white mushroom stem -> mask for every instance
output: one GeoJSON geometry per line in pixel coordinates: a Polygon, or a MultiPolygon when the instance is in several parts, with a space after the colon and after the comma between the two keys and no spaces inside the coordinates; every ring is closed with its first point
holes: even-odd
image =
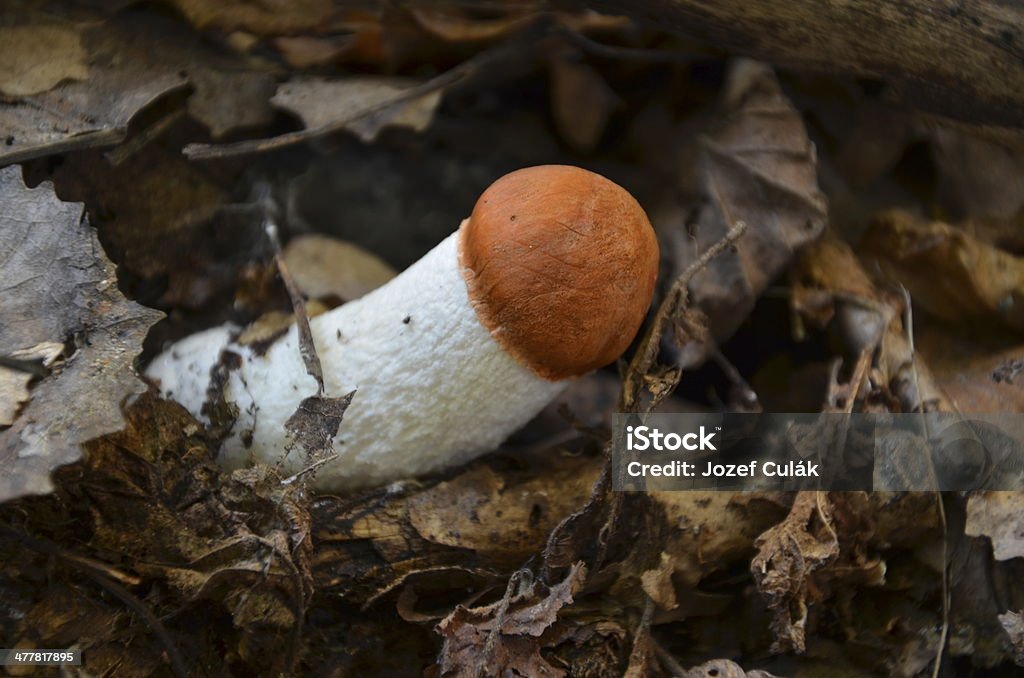
{"type": "MultiPolygon", "coordinates": [[[[644,211],[625,190],[600,176],[574,167],[546,166],[514,171],[487,189],[462,227],[406,271],[368,295],[311,320],[311,329],[324,376],[326,397],[337,397],[356,391],[332,444],[337,458],[318,467],[315,486],[335,490],[413,476],[462,462],[493,449],[561,392],[565,381],[615,360],[632,340],[651,301],[658,264],[658,245],[644,211]]],[[[201,419],[212,390],[237,409],[238,416],[218,458],[227,468],[238,468],[256,459],[296,474],[308,465],[307,452],[288,438],[286,424],[304,399],[317,394],[317,384],[304,367],[295,326],[262,353],[236,342],[237,327],[221,327],[179,341],[151,364],[146,374],[158,382],[165,396],[176,399],[201,419]]]]}
{"type": "MultiPolygon", "coordinates": [[[[457,256],[458,233],[454,233],[390,283],[355,301],[311,319],[311,329],[324,372],[326,394],[334,396],[356,391],[335,441],[336,460],[317,472],[316,486],[333,489],[370,484],[423,473],[464,462],[495,447],[534,416],[561,391],[566,383],[544,380],[512,358],[480,323],[469,299],[457,256]]],[[[185,338],[153,361],[146,374],[160,383],[164,396],[176,400],[201,419],[211,372],[225,349],[241,356],[241,367],[231,371],[223,393],[226,400],[236,405],[240,414],[218,457],[226,468],[240,468],[255,460],[274,465],[283,459],[286,472],[298,472],[306,463],[302,449],[290,449],[284,426],[304,398],[317,394],[317,382],[304,369],[295,326],[263,355],[230,341],[237,328],[220,327],[185,338]]]]}

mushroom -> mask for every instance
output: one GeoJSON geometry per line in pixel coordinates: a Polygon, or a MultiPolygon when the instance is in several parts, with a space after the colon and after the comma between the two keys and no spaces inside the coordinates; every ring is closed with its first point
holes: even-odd
{"type": "MultiPolygon", "coordinates": [[[[396,480],[463,463],[493,449],[545,407],[574,378],[614,361],[630,344],[645,316],[653,294],[659,259],[656,237],[643,209],[625,189],[597,174],[571,166],[540,166],[514,171],[491,184],[458,229],[400,275],[364,297],[309,320],[329,396],[356,391],[332,446],[337,457],[318,468],[313,485],[321,490],[338,490],[396,480]]],[[[215,371],[223,398],[237,408],[237,419],[220,452],[219,462],[228,469],[243,467],[255,459],[296,473],[309,462],[288,438],[284,425],[304,399],[317,393],[319,385],[305,370],[295,325],[263,353],[235,342],[239,328],[228,325],[201,332],[175,343],[153,361],[147,371],[164,396],[178,401],[201,420],[215,371]]]]}

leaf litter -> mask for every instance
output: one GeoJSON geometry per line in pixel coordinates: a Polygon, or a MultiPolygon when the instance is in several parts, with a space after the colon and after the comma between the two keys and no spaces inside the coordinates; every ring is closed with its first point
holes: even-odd
{"type": "MultiPolygon", "coordinates": [[[[287,479],[265,466],[224,474],[214,464],[218,439],[175,405],[146,394],[131,368],[140,351],[228,318],[249,323],[252,342],[374,288],[436,241],[430,228],[452,230],[490,179],[526,163],[565,162],[593,167],[632,189],[649,210],[666,255],[658,305],[630,360],[621,364],[620,408],[634,413],[700,408],[754,409],[787,400],[817,411],[905,412],[1015,402],[1017,207],[1005,188],[1019,178],[1012,140],[890,109],[882,97],[845,80],[830,88],[749,60],[726,60],[713,46],[591,12],[537,17],[526,4],[493,13],[423,8],[363,12],[311,2],[285,7],[167,0],[175,17],[145,7],[82,10],[75,21],[32,16],[53,34],[53,60],[36,65],[29,48],[0,63],[1,117],[13,131],[3,161],[27,161],[28,189],[17,166],[3,171],[4,234],[62,235],[60,257],[79,256],[81,266],[0,266],[0,441],[22,445],[27,418],[51,419],[52,454],[4,459],[16,491],[0,495],[0,600],[0,646],[83,646],[90,673],[266,673],[533,675],[913,675],[947,666],[1002,666],[1020,660],[1018,497],[813,493],[613,493],[605,451],[609,397],[566,399],[575,412],[554,406],[495,454],[444,474],[344,496],[311,496],[303,474],[287,479]],[[25,268],[83,276],[76,303],[55,304],[68,282],[10,280],[25,268]],[[269,183],[284,247],[269,246],[262,226],[267,204],[250,187],[269,183]],[[936,188],[922,189],[914,143],[933,153],[936,188]],[[304,238],[319,248],[346,252],[337,271],[321,256],[295,255],[304,238]],[[835,114],[835,88],[859,106],[858,121],[835,114]],[[971,360],[962,364],[942,350],[955,340],[971,360]],[[171,315],[145,338],[158,316],[119,292],[171,315]],[[96,354],[103,369],[75,371],[96,354]],[[165,38],[164,49],[139,48],[165,38]]],[[[289,421],[314,470],[343,424],[349,394],[322,394],[289,421]]],[[[16,12],[0,29],[27,24],[16,12]]],[[[38,256],[55,259],[53,241],[38,256]]]]}

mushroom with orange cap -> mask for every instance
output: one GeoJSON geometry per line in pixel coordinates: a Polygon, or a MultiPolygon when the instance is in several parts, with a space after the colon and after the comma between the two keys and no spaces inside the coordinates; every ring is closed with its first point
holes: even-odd
{"type": "MultiPolygon", "coordinates": [[[[337,457],[319,468],[313,484],[320,489],[335,490],[391,481],[458,464],[491,450],[548,404],[571,379],[614,361],[631,343],[650,305],[658,267],[658,244],[645,212],[625,189],[597,174],[571,166],[539,166],[514,171],[492,184],[480,197],[470,217],[457,230],[400,275],[364,297],[313,318],[310,324],[328,395],[356,392],[332,445],[337,457]]],[[[219,462],[236,469],[255,459],[298,473],[306,462],[301,451],[288,444],[285,423],[304,399],[317,393],[319,384],[305,371],[294,326],[263,353],[235,342],[239,328],[228,325],[201,332],[171,345],[146,370],[165,396],[176,400],[202,419],[215,367],[229,365],[220,395],[237,408],[238,418],[220,451],[219,462]]]]}

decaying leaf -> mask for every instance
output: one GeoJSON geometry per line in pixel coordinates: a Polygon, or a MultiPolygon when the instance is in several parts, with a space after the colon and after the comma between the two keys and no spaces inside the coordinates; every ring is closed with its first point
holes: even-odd
{"type": "Polygon", "coordinates": [[[62,81],[84,79],[89,75],[85,61],[86,57],[79,34],[74,28],[54,23],[18,26],[0,27],[0,43],[5,46],[0,56],[0,93],[10,96],[27,96],[47,91],[62,81]]]}
{"type": "Polygon", "coordinates": [[[798,494],[786,519],[760,536],[755,543],[758,553],[751,563],[751,571],[761,593],[774,613],[772,629],[776,639],[772,651],[781,652],[791,650],[802,652],[806,649],[805,638],[809,598],[813,597],[810,580],[813,573],[831,562],[839,553],[839,545],[832,514],[832,507],[825,492],[805,491],[798,494]]]}
{"type": "Polygon", "coordinates": [[[309,298],[323,298],[336,297],[343,301],[352,301],[381,286],[398,274],[393,268],[371,252],[347,242],[321,235],[310,234],[292,238],[284,248],[283,256],[297,286],[309,298]]]}
{"type": "Polygon", "coordinates": [[[994,128],[995,134],[987,128],[951,125],[945,120],[933,126],[930,131],[933,154],[940,177],[939,191],[944,200],[958,216],[1010,218],[1024,210],[1024,196],[1019,189],[1024,169],[1024,137],[1018,128],[994,128]]]}
{"type": "Polygon", "coordinates": [[[995,318],[1018,329],[1024,328],[1024,259],[975,238],[965,231],[941,222],[924,222],[904,212],[891,211],[877,217],[860,245],[865,255],[880,263],[888,274],[908,288],[914,301],[938,317],[954,322],[962,322],[982,318],[995,318]]]}
{"type": "Polygon", "coordinates": [[[697,214],[687,226],[687,235],[672,239],[676,276],[722,238],[739,222],[747,223],[748,230],[735,245],[735,250],[718,256],[692,278],[689,295],[695,307],[707,316],[713,336],[721,342],[739,327],[766,286],[786,267],[799,249],[818,238],[827,223],[826,199],[817,186],[815,150],[800,116],[783,93],[771,69],[752,61],[737,61],[731,70],[716,125],[698,137],[691,162],[697,214]]]}
{"type": "Polygon", "coordinates": [[[437,630],[445,639],[438,663],[442,676],[452,678],[513,675],[560,678],[566,674],[541,657],[541,649],[558,637],[544,636],[555,623],[562,608],[573,602],[573,596],[581,587],[586,577],[586,569],[581,562],[572,567],[564,580],[549,588],[534,580],[527,570],[514,575],[504,598],[487,606],[475,608],[458,607],[438,625],[437,630]]]}
{"type": "Polygon", "coordinates": [[[550,64],[550,83],[552,115],[560,135],[573,150],[586,153],[594,150],[601,139],[611,116],[622,102],[597,71],[581,60],[581,54],[566,51],[552,58],[550,64]]]}
{"type": "Polygon", "coordinates": [[[241,63],[237,57],[209,48],[198,35],[172,20],[152,14],[127,12],[107,20],[83,23],[80,29],[81,43],[87,55],[88,74],[75,82],[65,80],[44,92],[16,99],[19,105],[0,107],[0,126],[6,138],[0,148],[0,161],[8,163],[66,151],[114,144],[124,139],[129,122],[142,109],[164,95],[194,87],[187,109],[217,137],[237,128],[268,123],[274,113],[269,101],[274,85],[270,68],[258,63],[241,63]]]}
{"type": "Polygon", "coordinates": [[[45,376],[49,367],[64,352],[64,344],[56,342],[44,342],[38,345],[13,351],[5,357],[5,363],[0,363],[0,427],[8,426],[13,423],[22,404],[29,399],[29,384],[36,376],[45,376]]]}
{"type": "Polygon", "coordinates": [[[19,351],[50,342],[66,345],[64,361],[30,390],[31,400],[10,428],[0,433],[0,463],[6,471],[0,477],[0,502],[23,495],[48,492],[52,487],[49,476],[56,467],[75,461],[81,456],[80,444],[123,427],[121,406],[125,399],[144,390],[132,367],[147,330],[163,315],[125,299],[118,290],[114,266],[107,260],[92,228],[83,217],[81,204],[59,202],[48,183],[31,190],[23,184],[20,167],[14,166],[0,170],[0,200],[5,206],[0,223],[0,345],[7,351],[19,351]]]}
{"type": "Polygon", "coordinates": [[[332,397],[312,396],[305,398],[285,423],[285,428],[294,443],[298,444],[305,452],[305,458],[310,465],[329,459],[333,449],[333,441],[342,422],[343,416],[355,393],[354,391],[340,397],[332,397]]]}
{"type": "Polygon", "coordinates": [[[1018,492],[987,491],[971,495],[967,503],[967,520],[964,533],[973,536],[986,536],[992,541],[994,556],[997,560],[1005,560],[1024,556],[1024,495],[1018,492]]]}
{"type": "Polygon", "coordinates": [[[998,619],[1009,637],[1015,652],[1015,661],[1018,666],[1024,667],[1024,616],[1019,612],[1009,611],[998,616],[998,619]]]}
{"type": "Polygon", "coordinates": [[[276,105],[299,116],[308,129],[330,128],[340,124],[366,142],[372,142],[384,127],[406,127],[418,132],[423,131],[430,123],[441,98],[441,91],[434,91],[406,100],[402,99],[407,90],[415,84],[407,80],[370,77],[345,80],[331,80],[320,78],[295,79],[279,85],[271,101],[276,105]],[[360,116],[361,111],[377,111],[369,115],[360,116]],[[387,105],[393,100],[396,105],[387,105]]]}

